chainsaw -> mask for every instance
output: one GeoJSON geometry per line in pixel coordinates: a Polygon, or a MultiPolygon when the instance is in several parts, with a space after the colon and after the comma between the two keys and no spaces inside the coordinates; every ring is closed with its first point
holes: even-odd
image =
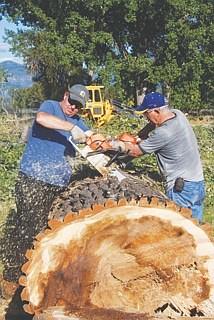
{"type": "MultiPolygon", "coordinates": [[[[80,147],[72,140],[72,136],[68,139],[74,148],[82,157],[87,159],[92,166],[96,168],[103,176],[108,175],[116,176],[120,182],[126,177],[124,173],[120,171],[119,166],[128,162],[132,160],[135,157],[130,156],[129,151],[123,153],[120,147],[116,149],[111,147],[110,140],[106,139],[102,134],[94,134],[86,139],[86,146],[80,147]]],[[[138,144],[136,138],[127,133],[123,133],[116,139],[123,142],[130,142],[134,144],[138,144]]]]}

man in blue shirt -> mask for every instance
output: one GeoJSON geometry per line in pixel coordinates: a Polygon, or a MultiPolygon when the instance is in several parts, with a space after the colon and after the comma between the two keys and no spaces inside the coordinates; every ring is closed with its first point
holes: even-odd
{"type": "Polygon", "coordinates": [[[58,101],[48,100],[42,103],[38,111],[31,129],[29,137],[21,163],[16,186],[16,196],[17,216],[18,222],[14,231],[17,235],[16,241],[11,245],[9,257],[4,272],[4,277],[10,281],[17,280],[20,275],[20,267],[25,261],[24,255],[27,249],[31,247],[35,235],[40,232],[42,227],[45,227],[48,219],[48,215],[51,205],[56,197],[63,191],[70,181],[72,172],[72,168],[67,159],[68,156],[75,157],[75,151],[68,139],[71,135],[75,142],[83,142],[93,133],[83,121],[78,114],[87,101],[89,96],[87,88],[80,84],[76,84],[64,93],[63,99],[59,102],[58,101]],[[19,262],[17,267],[17,260],[19,262]]]}
{"type": "Polygon", "coordinates": [[[67,160],[66,156],[75,156],[75,151],[68,140],[71,134],[76,142],[84,142],[86,136],[90,136],[92,133],[78,114],[88,98],[88,91],[83,85],[76,85],[70,88],[70,92],[66,92],[62,101],[59,102],[51,100],[45,101],[40,107],[38,111],[30,133],[29,139],[22,159],[21,164],[20,171],[28,176],[31,176],[46,183],[56,186],[64,187],[68,185],[71,175],[71,167],[67,160]],[[78,99],[79,91],[86,95],[84,97],[80,96],[80,102],[74,99],[78,99]]]}

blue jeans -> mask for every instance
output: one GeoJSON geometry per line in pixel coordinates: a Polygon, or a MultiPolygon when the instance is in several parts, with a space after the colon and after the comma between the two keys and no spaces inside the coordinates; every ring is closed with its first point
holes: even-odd
{"type": "Polygon", "coordinates": [[[200,222],[202,221],[203,211],[203,207],[204,201],[206,194],[205,188],[204,181],[200,181],[198,182],[186,182],[185,181],[183,190],[180,192],[174,192],[172,187],[167,193],[166,196],[171,200],[181,207],[186,207],[192,210],[192,216],[193,218],[197,218],[200,222]]]}

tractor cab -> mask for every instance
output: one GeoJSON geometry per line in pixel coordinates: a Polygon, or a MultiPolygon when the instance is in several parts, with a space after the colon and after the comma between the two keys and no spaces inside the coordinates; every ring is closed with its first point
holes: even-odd
{"type": "Polygon", "coordinates": [[[113,112],[114,107],[110,104],[109,100],[104,100],[103,97],[102,91],[104,88],[104,86],[86,86],[89,92],[89,99],[85,106],[83,110],[83,116],[89,116],[89,118],[93,119],[95,123],[99,126],[103,125],[104,123],[108,123],[113,116],[112,112],[113,112]]]}

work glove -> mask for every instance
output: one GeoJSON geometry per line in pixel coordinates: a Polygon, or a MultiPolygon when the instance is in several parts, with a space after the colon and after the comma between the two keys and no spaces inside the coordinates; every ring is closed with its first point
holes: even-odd
{"type": "Polygon", "coordinates": [[[70,130],[71,136],[72,134],[72,139],[79,143],[85,143],[86,139],[86,135],[84,131],[77,126],[76,125],[70,130]]]}
{"type": "Polygon", "coordinates": [[[111,147],[115,149],[119,149],[120,148],[122,152],[125,152],[126,151],[126,147],[124,142],[117,139],[113,140],[109,140],[108,142],[111,147]]]}

